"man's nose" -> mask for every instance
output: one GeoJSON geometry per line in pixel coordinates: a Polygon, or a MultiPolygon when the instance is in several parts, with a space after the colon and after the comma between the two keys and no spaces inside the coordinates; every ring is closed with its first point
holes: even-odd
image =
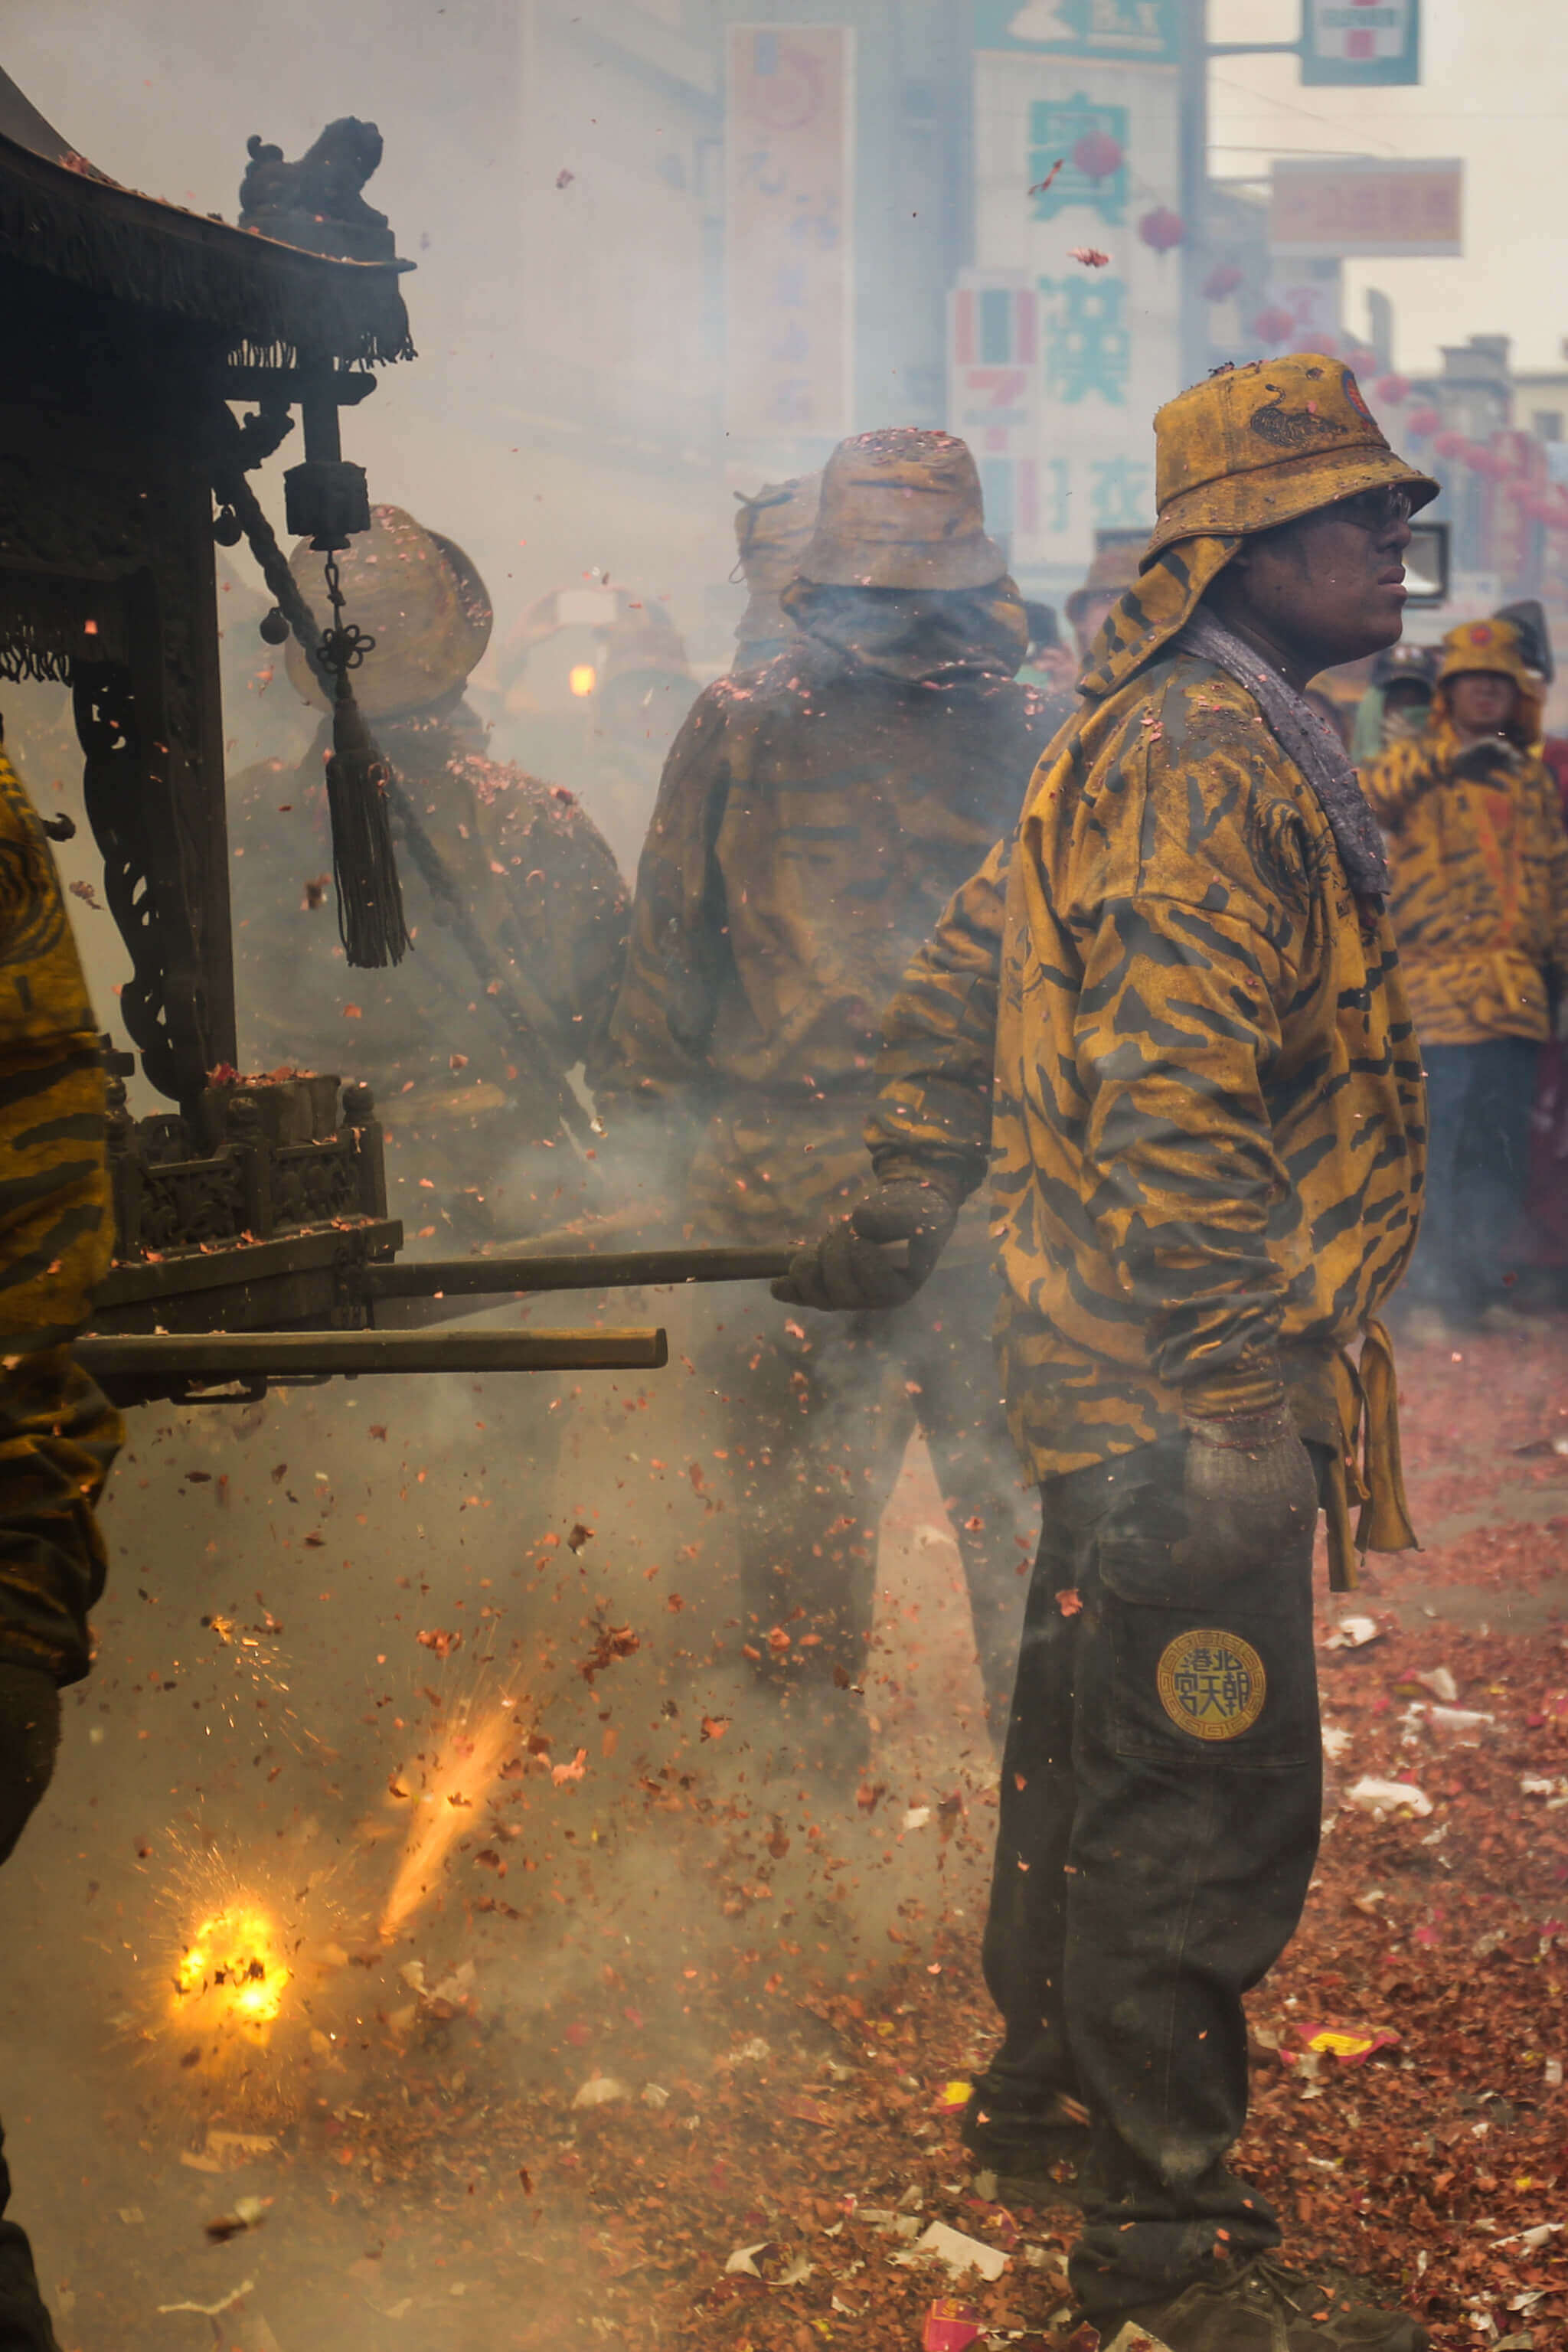
{"type": "Polygon", "coordinates": [[[1402,516],[1396,519],[1380,543],[1386,549],[1402,554],[1411,542],[1413,532],[1409,518],[1402,516]]]}

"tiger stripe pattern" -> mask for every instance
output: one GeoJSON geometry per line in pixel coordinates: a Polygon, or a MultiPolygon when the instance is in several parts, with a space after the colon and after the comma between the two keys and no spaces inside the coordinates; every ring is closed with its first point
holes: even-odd
{"type": "Polygon", "coordinates": [[[1397,1285],[1415,1242],[1425,1163],[1425,1101],[1419,1052],[1388,917],[1359,917],[1322,808],[1244,689],[1194,656],[1164,650],[1091,706],[1037,769],[1016,841],[998,848],[953,899],[890,1007],[868,1139],[879,1172],[933,1158],[976,1183],[989,1145],[995,1235],[1005,1285],[998,1334],[1014,1435],[1035,1476],[1055,1476],[1180,1432],[1182,1409],[1258,1411],[1286,1391],[1303,1434],[1340,1446],[1331,1361],[1397,1285]]]}
{"type": "Polygon", "coordinates": [[[106,1141],[106,1090],[97,1030],[51,853],[36,813],[10,763],[0,754],[0,1660],[43,1667],[63,1684],[86,1674],[89,1660],[88,1612],[103,1589],[106,1559],[93,1509],[123,1433],[119,1416],[70,1357],[67,1342],[88,1318],[93,1288],[109,1267],[113,1234],[106,1141]]]}
{"type": "Polygon", "coordinates": [[[1544,1040],[1551,1034],[1551,1011],[1568,980],[1568,843],[1557,786],[1542,760],[1500,738],[1465,749],[1450,720],[1439,715],[1421,736],[1393,744],[1363,772],[1363,788],[1384,832],[1393,882],[1391,910],[1416,1028],[1424,1044],[1445,1046],[1505,1037],[1544,1040]]]}

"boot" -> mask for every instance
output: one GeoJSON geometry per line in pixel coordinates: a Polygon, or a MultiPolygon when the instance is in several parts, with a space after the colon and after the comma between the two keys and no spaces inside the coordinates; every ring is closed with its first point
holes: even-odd
{"type": "Polygon", "coordinates": [[[1342,2289],[1260,2256],[1232,2278],[1194,2283],[1163,2301],[1096,2321],[1104,2352],[1426,2352],[1431,2339],[1423,2326],[1405,2315],[1383,2311],[1351,2298],[1342,2289]]]}
{"type": "Polygon", "coordinates": [[[960,2137],[979,2168],[995,2174],[997,2200],[1007,2205],[1081,2207],[1089,2139],[1088,2114],[1079,2102],[1058,2093],[1039,2115],[1027,2114],[991,2100],[984,2076],[973,2084],[960,2125],[960,2137]]]}

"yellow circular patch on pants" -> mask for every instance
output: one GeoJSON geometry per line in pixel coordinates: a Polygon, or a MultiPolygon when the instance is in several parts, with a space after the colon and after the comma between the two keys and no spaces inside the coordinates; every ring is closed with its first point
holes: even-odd
{"type": "Polygon", "coordinates": [[[1177,1635],[1162,1653],[1157,1672],[1158,1691],[1166,1712],[1179,1728],[1202,1740],[1226,1740],[1246,1732],[1261,1715],[1267,1695],[1267,1676],[1260,1656],[1251,1645],[1234,1633],[1220,1629],[1197,1629],[1177,1635]]]}

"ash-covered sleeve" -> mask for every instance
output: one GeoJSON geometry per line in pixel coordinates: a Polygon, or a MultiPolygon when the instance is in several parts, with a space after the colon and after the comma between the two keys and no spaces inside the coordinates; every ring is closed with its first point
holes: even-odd
{"type": "Polygon", "coordinates": [[[1417,740],[1397,741],[1358,771],[1363,792],[1380,826],[1387,833],[1397,833],[1414,804],[1441,781],[1444,763],[1436,751],[1417,740]]]}
{"type": "Polygon", "coordinates": [[[607,1109],[628,1100],[656,1103],[700,1088],[708,1078],[710,1045],[729,951],[723,887],[713,849],[729,785],[726,739],[735,690],[728,680],[717,680],[698,698],[668,756],[650,830],[640,860],[632,907],[626,967],[602,1051],[589,1071],[596,1097],[607,1109]]]}
{"type": "Polygon", "coordinates": [[[864,1132],[877,1174],[884,1181],[937,1171],[952,1177],[966,1195],[983,1181],[989,1158],[996,1024],[1003,936],[1012,838],[998,842],[981,867],[949,902],[931,940],[919,950],[884,1015],[877,1071],[878,1095],[864,1132]]]}

